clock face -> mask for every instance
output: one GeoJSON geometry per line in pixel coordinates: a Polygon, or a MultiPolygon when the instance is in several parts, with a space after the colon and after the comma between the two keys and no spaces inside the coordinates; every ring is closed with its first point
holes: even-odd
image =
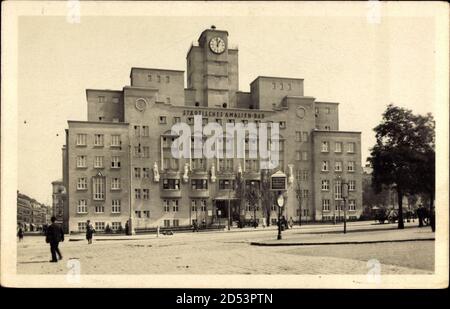
{"type": "Polygon", "coordinates": [[[225,42],[222,38],[218,37],[215,37],[210,40],[209,44],[211,51],[217,54],[220,54],[224,52],[225,50],[225,42]]]}

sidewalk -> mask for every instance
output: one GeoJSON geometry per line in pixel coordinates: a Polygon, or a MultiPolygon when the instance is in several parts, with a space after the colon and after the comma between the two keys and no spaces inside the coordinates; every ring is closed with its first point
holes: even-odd
{"type": "Polygon", "coordinates": [[[251,245],[260,246],[297,246],[320,245],[360,244],[374,243],[393,242],[418,241],[426,241],[435,240],[435,236],[431,229],[426,227],[421,228],[415,227],[410,227],[402,230],[394,229],[364,230],[349,231],[344,235],[341,229],[340,233],[332,232],[332,236],[330,232],[325,232],[305,233],[297,231],[284,235],[282,240],[278,240],[274,237],[270,239],[256,241],[250,242],[251,245]]]}

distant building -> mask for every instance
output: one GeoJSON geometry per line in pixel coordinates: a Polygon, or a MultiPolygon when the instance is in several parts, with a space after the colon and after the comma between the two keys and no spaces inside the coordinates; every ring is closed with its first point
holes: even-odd
{"type": "Polygon", "coordinates": [[[17,191],[17,224],[21,226],[22,226],[25,231],[29,231],[31,227],[32,221],[33,209],[32,211],[31,201],[28,196],[22,194],[17,191]]]}
{"type": "Polygon", "coordinates": [[[49,207],[43,204],[28,196],[17,191],[17,223],[23,227],[27,231],[35,231],[42,230],[43,226],[48,223],[48,215],[49,207]]]}

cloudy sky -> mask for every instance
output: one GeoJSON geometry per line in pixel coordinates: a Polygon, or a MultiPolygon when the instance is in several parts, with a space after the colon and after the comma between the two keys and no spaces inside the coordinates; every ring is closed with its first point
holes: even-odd
{"type": "Polygon", "coordinates": [[[229,31],[229,43],[239,47],[239,74],[241,91],[249,91],[249,83],[259,75],[305,78],[305,95],[326,101],[340,102],[340,130],[362,131],[363,165],[374,142],[373,129],[381,119],[381,114],[389,103],[412,109],[416,113],[435,112],[436,92],[435,81],[436,59],[435,20],[426,8],[388,17],[389,9],[383,5],[380,20],[364,3],[354,10],[349,8],[332,6],[322,9],[296,3],[280,4],[270,12],[270,3],[260,4],[235,3],[234,7],[218,3],[192,6],[175,6],[171,4],[153,4],[113,10],[100,5],[81,8],[80,23],[68,23],[63,7],[61,16],[49,16],[47,7],[41,8],[39,16],[19,17],[18,27],[18,189],[44,203],[51,203],[51,181],[61,178],[62,171],[61,152],[68,120],[87,120],[85,88],[118,89],[130,84],[129,75],[131,66],[186,70],[186,52],[202,31],[214,24],[219,29],[229,31]]]}

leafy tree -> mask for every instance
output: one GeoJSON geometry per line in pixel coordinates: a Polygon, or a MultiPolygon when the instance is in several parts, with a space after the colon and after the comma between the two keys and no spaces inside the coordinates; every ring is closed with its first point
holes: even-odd
{"type": "Polygon", "coordinates": [[[398,212],[398,229],[404,229],[402,203],[404,195],[413,194],[428,189],[434,193],[434,183],[423,184],[432,176],[425,175],[434,173],[434,122],[430,113],[426,117],[414,115],[411,110],[398,107],[390,104],[383,114],[382,122],[374,128],[376,135],[376,144],[371,150],[371,155],[368,159],[373,168],[372,179],[372,184],[376,192],[380,192],[384,188],[392,187],[397,192],[398,212]],[[433,171],[428,170],[431,164],[433,164],[433,171]],[[431,149],[433,149],[433,155],[431,155],[431,149]]]}

